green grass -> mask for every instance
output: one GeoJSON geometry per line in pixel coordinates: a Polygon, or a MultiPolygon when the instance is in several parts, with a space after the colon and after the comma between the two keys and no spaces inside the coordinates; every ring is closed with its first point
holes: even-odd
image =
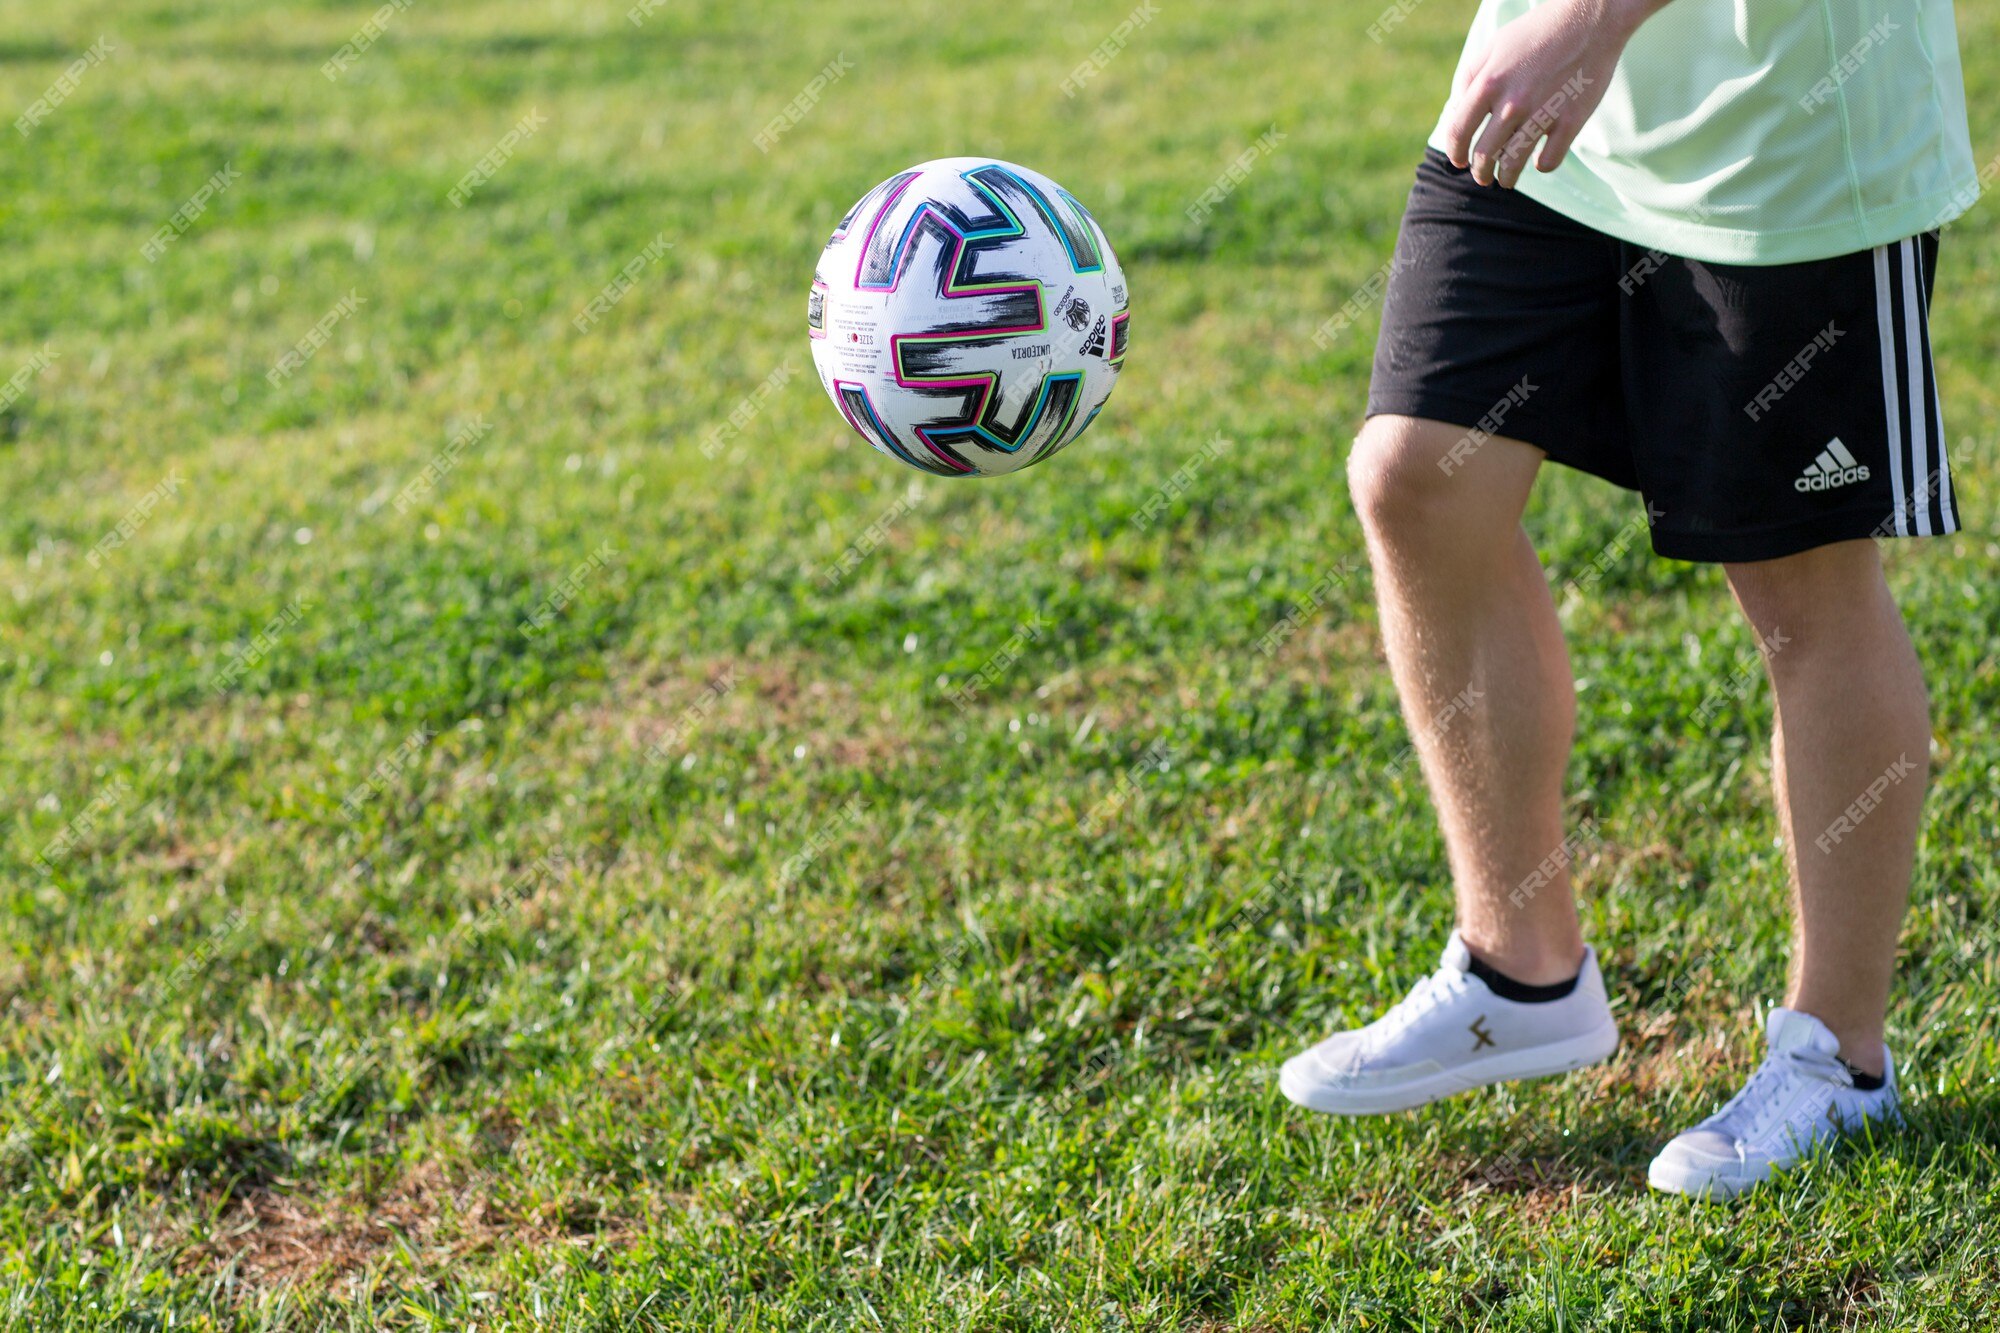
{"type": "MultiPolygon", "coordinates": [[[[33,134],[0,147],[0,382],[46,345],[57,357],[0,416],[1,894],[0,1304],[7,1328],[1482,1329],[1991,1328],[2000,1318],[2000,1054],[1996,846],[2000,227],[1988,202],[1948,235],[1935,329],[1968,535],[1889,556],[1935,689],[1937,770],[1892,1026],[1913,1113],[1910,1134],[1835,1154],[1740,1208],[1696,1211],[1644,1191],[1650,1151],[1739,1081],[1786,955],[1761,682],[1705,729],[1693,714],[1751,646],[1715,571],[1628,552],[1564,612],[1583,684],[1573,809],[1598,824],[1577,874],[1629,1041],[1604,1069],[1378,1121],[1342,1124],[1292,1111],[1271,1084],[1282,1056],[1396,995],[1428,965],[1449,918],[1441,847],[1380,659],[1366,574],[1350,577],[1269,657],[1258,640],[1360,545],[1342,467],[1363,402],[1375,312],[1321,351],[1311,335],[1383,261],[1470,6],[1427,4],[1377,47],[1374,4],[1170,3],[1075,100],[1058,89],[1124,9],[673,1],[635,28],[612,3],[412,4],[336,83],[319,72],[373,5],[6,0],[0,7],[0,102],[11,121],[101,34],[113,52],[33,134]],[[912,161],[965,151],[1046,169],[1093,207],[1134,291],[1133,353],[1112,406],[1080,446],[1020,478],[956,486],[903,471],[849,439],[810,374],[802,314],[814,258],[836,219],[871,184],[912,161]],[[1287,137],[1201,229],[1182,209],[1274,123],[1287,137]],[[854,66],[767,156],[751,138],[839,54],[854,66]],[[445,193],[530,110],[548,119],[462,210],[445,193]],[[225,163],[242,175],[152,264],[139,247],[225,163]],[[570,319],[658,236],[673,246],[588,334],[570,319]],[[790,367],[726,465],[699,447],[749,393],[790,367]],[[1132,518],[1218,430],[1231,442],[1153,526],[1132,518]],[[1046,627],[963,714],[947,695],[1039,616],[1046,627]],[[289,380],[265,373],[350,292],[363,302],[289,380]],[[413,506],[396,498],[472,419],[491,426],[413,506]],[[916,503],[846,580],[818,575],[906,495],[916,503]],[[169,491],[124,545],[89,553],[163,482],[169,491]],[[520,628],[580,565],[577,595],[535,635],[520,628]],[[1101,806],[1154,745],[1170,758],[1101,806]]],[[[1580,573],[1638,512],[1633,498],[1551,474],[1530,518],[1555,581],[1580,573]]],[[[1970,4],[1960,14],[1980,160],[2000,151],[2000,17],[1970,4]]]]}

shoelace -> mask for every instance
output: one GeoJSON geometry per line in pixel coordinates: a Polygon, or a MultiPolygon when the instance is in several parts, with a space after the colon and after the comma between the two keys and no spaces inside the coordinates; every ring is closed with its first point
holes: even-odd
{"type": "Polygon", "coordinates": [[[1792,1108],[1793,1102],[1785,1087],[1795,1079],[1813,1079],[1839,1086],[1845,1081],[1838,1060],[1814,1051],[1796,1049],[1768,1056],[1741,1090],[1704,1123],[1722,1131],[1741,1142],[1759,1142],[1776,1117],[1792,1108]],[[1815,1069],[1835,1074],[1831,1079],[1820,1080],[1815,1069]]]}
{"type": "Polygon", "coordinates": [[[1403,1031],[1429,1011],[1466,988],[1464,974],[1448,968],[1441,968],[1419,981],[1405,997],[1369,1026],[1368,1050],[1375,1050],[1386,1039],[1403,1031]]]}

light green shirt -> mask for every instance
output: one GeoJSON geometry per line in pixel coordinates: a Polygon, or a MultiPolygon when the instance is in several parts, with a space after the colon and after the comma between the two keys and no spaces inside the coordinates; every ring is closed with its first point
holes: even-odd
{"type": "MultiPolygon", "coordinates": [[[[1747,264],[1793,263],[1861,251],[1939,226],[1969,208],[1980,190],[1969,137],[1952,0],[1674,0],[1640,26],[1614,70],[1602,102],[1555,172],[1522,171],[1521,192],[1596,230],[1646,247],[1702,261],[1747,264]]],[[[1495,30],[1542,0],[1482,0],[1460,65],[1483,51],[1495,30]]],[[[1442,149],[1442,123],[1430,142],[1442,149]]]]}

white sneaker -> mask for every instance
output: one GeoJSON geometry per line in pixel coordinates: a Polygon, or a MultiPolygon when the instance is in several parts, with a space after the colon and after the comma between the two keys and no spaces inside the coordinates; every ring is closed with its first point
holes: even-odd
{"type": "Polygon", "coordinates": [[[1294,1103],[1321,1112],[1350,1115],[1377,1114],[1412,1108],[1488,1084],[1547,1076],[1601,1062],[1615,1051],[1619,1038],[1594,952],[1587,949],[1577,985],[1570,995],[1549,1002],[1523,1003],[1500,998],[1470,972],[1470,953],[1454,930],[1436,972],[1420,981],[1403,1000],[1366,1028],[1340,1032],[1283,1064],[1279,1088],[1294,1103]]]}
{"type": "Polygon", "coordinates": [[[1766,1020],[1767,1058],[1746,1085],[1712,1116],[1671,1140],[1649,1166],[1648,1181],[1655,1189],[1707,1199],[1728,1199],[1764,1181],[1838,1136],[1877,1121],[1900,1124],[1893,1060],[1885,1056],[1883,1087],[1868,1092],[1856,1089],[1850,1069],[1838,1058],[1839,1040],[1818,1018],[1788,1009],[1774,1008],[1766,1020]]]}

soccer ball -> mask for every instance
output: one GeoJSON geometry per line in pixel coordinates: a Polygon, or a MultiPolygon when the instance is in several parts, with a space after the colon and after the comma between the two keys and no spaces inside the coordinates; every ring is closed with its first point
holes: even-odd
{"type": "Polygon", "coordinates": [[[807,312],[812,354],[823,386],[848,423],[875,448],[919,470],[943,476],[978,476],[1018,471],[1055,453],[1084,433],[1109,396],[1126,353],[1128,306],[1124,276],[1101,229],[1081,203],[1047,177],[1023,167],[978,156],[933,160],[897,174],[870,191],[843,217],[818,262],[807,312]]]}

